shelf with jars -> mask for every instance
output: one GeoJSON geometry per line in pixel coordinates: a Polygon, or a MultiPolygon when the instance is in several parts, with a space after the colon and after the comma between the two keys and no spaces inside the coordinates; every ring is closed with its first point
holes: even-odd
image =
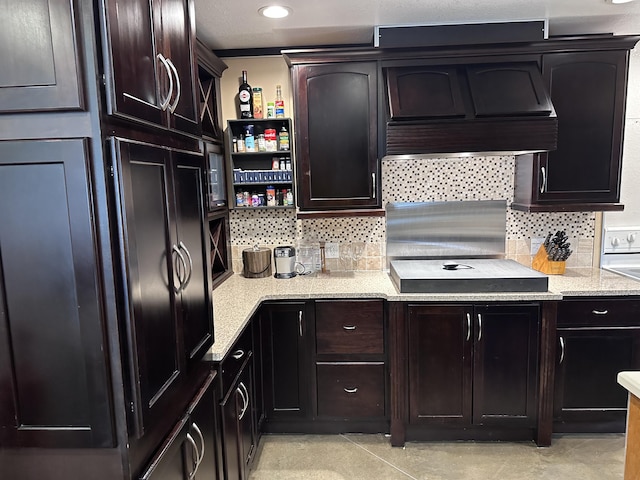
{"type": "Polygon", "coordinates": [[[226,134],[228,146],[227,150],[230,192],[232,199],[230,203],[231,208],[295,208],[296,204],[294,195],[294,161],[292,149],[291,120],[287,118],[275,118],[229,120],[226,134]]]}

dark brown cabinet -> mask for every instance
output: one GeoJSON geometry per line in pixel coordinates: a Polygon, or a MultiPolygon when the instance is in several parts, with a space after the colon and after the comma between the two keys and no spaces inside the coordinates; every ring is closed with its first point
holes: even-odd
{"type": "Polygon", "coordinates": [[[264,304],[261,309],[260,319],[261,323],[263,370],[263,392],[265,421],[264,430],[268,432],[291,431],[296,421],[309,419],[311,415],[310,402],[310,351],[313,347],[312,342],[314,338],[308,304],[304,302],[275,302],[264,304]]]}
{"type": "Polygon", "coordinates": [[[549,90],[558,119],[558,138],[556,150],[534,155],[518,156],[516,166],[516,184],[514,208],[533,211],[610,210],[622,209],[621,205],[616,205],[620,198],[620,180],[629,50],[604,50],[545,54],[542,61],[543,76],[549,90]]]}
{"type": "Polygon", "coordinates": [[[218,471],[218,466],[221,459],[217,457],[218,453],[218,442],[217,409],[215,403],[215,373],[211,373],[193,400],[186,413],[174,427],[151,461],[148,467],[141,476],[139,480],[223,480],[218,471]]]}
{"type": "Polygon", "coordinates": [[[193,0],[135,0],[131,1],[105,0],[104,32],[105,46],[105,78],[107,86],[107,108],[109,114],[126,118],[147,122],[165,127],[194,134],[200,134],[200,109],[196,99],[195,18],[193,0]]]}
{"type": "Polygon", "coordinates": [[[202,42],[197,41],[197,52],[198,74],[197,80],[200,106],[200,117],[203,137],[216,143],[222,144],[224,140],[221,117],[221,102],[220,79],[227,65],[210,51],[202,42]]]}
{"type": "Polygon", "coordinates": [[[464,66],[447,65],[439,66],[407,67],[396,67],[386,68],[390,108],[390,118],[394,120],[404,118],[421,118],[425,119],[475,117],[547,115],[551,112],[551,104],[542,80],[537,62],[512,62],[510,63],[486,63],[464,66]]]}
{"type": "Polygon", "coordinates": [[[252,327],[250,324],[221,364],[223,383],[223,397],[221,401],[222,429],[223,433],[223,449],[225,480],[244,480],[248,478],[249,472],[258,444],[259,437],[257,427],[254,362],[252,332],[252,327]]]}
{"type": "Polygon", "coordinates": [[[94,251],[96,241],[90,206],[91,191],[87,183],[90,170],[87,142],[81,138],[56,141],[0,141],[0,248],[0,385],[0,447],[82,448],[111,447],[115,444],[111,405],[106,400],[110,391],[107,360],[102,353],[106,348],[103,336],[99,271],[94,251]]]}
{"type": "Polygon", "coordinates": [[[197,362],[213,343],[212,314],[210,310],[207,250],[203,219],[202,159],[199,155],[174,152],[157,146],[112,139],[115,194],[119,215],[121,249],[124,253],[121,269],[129,274],[123,280],[126,298],[124,315],[131,328],[127,336],[127,348],[135,360],[130,363],[131,388],[133,392],[132,406],[136,436],[141,437],[148,426],[157,422],[170,411],[192,362],[197,362]]]}
{"type": "Polygon", "coordinates": [[[333,426],[324,426],[330,431],[351,431],[355,428],[359,431],[386,431],[388,427],[388,405],[387,401],[388,383],[388,372],[386,358],[386,345],[384,304],[383,300],[315,300],[315,372],[316,410],[317,420],[333,426]]]}
{"type": "Polygon", "coordinates": [[[295,64],[292,70],[295,105],[298,205],[301,210],[364,208],[379,207],[381,190],[377,154],[377,142],[378,86],[376,62],[346,62],[321,64],[295,64]]]}
{"type": "Polygon", "coordinates": [[[624,432],[628,397],[627,391],[616,382],[619,371],[640,370],[640,299],[585,298],[563,300],[558,307],[557,343],[556,348],[557,356],[554,403],[554,432],[624,432]]]}
{"type": "Polygon", "coordinates": [[[4,4],[5,12],[12,11],[0,17],[0,56],[4,65],[0,72],[0,103],[3,113],[50,110],[72,110],[82,108],[84,104],[76,27],[76,0],[39,0],[30,2],[13,2],[10,7],[4,4]]]}
{"type": "Polygon", "coordinates": [[[463,425],[515,428],[533,428],[536,419],[539,311],[538,305],[409,305],[408,310],[408,330],[409,354],[408,377],[409,399],[409,424],[459,428],[463,425]]]}

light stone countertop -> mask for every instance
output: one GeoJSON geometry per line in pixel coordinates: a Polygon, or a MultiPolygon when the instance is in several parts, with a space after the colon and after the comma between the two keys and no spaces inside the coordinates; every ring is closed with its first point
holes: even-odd
{"type": "Polygon", "coordinates": [[[469,302],[559,300],[566,296],[640,295],[640,282],[605,270],[592,268],[574,268],[561,275],[549,275],[549,292],[517,293],[431,294],[427,293],[413,294],[398,293],[387,272],[354,272],[300,276],[289,279],[276,279],[272,277],[248,279],[238,274],[233,275],[213,291],[215,342],[208,353],[207,359],[213,361],[222,360],[263,300],[302,300],[318,298],[381,298],[390,301],[469,302]]]}
{"type": "Polygon", "coordinates": [[[617,382],[625,388],[632,394],[640,399],[640,371],[626,371],[618,373],[617,382]]]}

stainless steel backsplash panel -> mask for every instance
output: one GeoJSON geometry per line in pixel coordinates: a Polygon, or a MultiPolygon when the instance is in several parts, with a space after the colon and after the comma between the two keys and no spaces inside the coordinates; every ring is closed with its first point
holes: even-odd
{"type": "Polygon", "coordinates": [[[388,203],[386,209],[387,258],[390,261],[397,259],[479,258],[504,258],[506,238],[506,200],[487,200],[483,201],[414,202],[388,203]]]}

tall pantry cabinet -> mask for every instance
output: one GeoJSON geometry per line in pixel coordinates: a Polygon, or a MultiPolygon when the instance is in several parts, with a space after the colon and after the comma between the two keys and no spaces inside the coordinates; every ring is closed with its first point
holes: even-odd
{"type": "Polygon", "coordinates": [[[0,19],[0,35],[10,68],[0,71],[0,374],[0,478],[84,480],[150,478],[210,478],[219,462],[214,386],[219,383],[202,358],[213,342],[210,259],[204,209],[204,166],[195,83],[195,37],[193,0],[105,0],[87,3],[77,0],[8,0],[9,18],[0,19]]]}

